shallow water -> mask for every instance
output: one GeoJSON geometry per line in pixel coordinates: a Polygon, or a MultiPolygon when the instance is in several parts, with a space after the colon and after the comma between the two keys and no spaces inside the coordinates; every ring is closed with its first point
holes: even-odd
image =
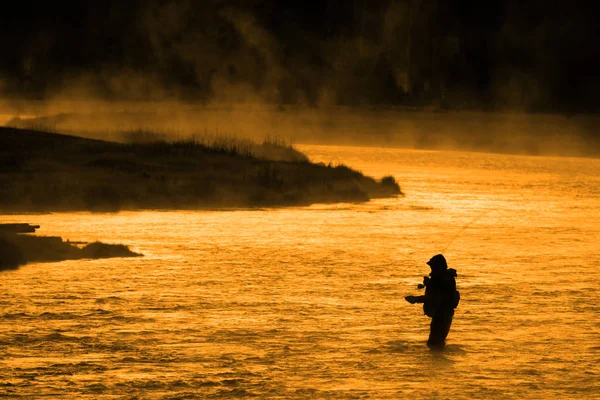
{"type": "Polygon", "coordinates": [[[600,253],[600,160],[347,147],[300,146],[315,161],[342,162],[377,177],[392,173],[399,181],[407,197],[356,204],[319,205],[303,208],[248,211],[81,213],[0,217],[3,222],[28,222],[42,225],[39,234],[58,235],[72,240],[126,243],[145,258],[73,261],[30,265],[0,275],[0,395],[56,398],[198,398],[466,398],[591,398],[600,393],[600,253]],[[457,282],[462,296],[444,354],[430,353],[425,346],[429,320],[418,306],[404,302],[405,294],[419,294],[416,285],[428,271],[425,261],[441,251],[459,274],[457,282]]]}

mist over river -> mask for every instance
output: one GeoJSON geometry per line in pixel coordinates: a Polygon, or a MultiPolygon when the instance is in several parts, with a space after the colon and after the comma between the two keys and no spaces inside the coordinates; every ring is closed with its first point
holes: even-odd
{"type": "Polygon", "coordinates": [[[378,178],[392,173],[407,196],[358,204],[315,205],[310,207],[235,211],[86,213],[0,216],[0,222],[27,222],[40,225],[39,235],[58,235],[65,239],[126,244],[145,258],[85,260],[25,265],[16,271],[0,272],[0,397],[101,398],[413,398],[599,398],[600,387],[600,159],[538,157],[357,147],[297,146],[314,161],[344,163],[378,178]],[[444,354],[431,353],[425,345],[430,321],[419,306],[406,303],[404,295],[421,293],[416,286],[429,271],[426,261],[441,251],[458,273],[457,284],[462,296],[444,354]]]}

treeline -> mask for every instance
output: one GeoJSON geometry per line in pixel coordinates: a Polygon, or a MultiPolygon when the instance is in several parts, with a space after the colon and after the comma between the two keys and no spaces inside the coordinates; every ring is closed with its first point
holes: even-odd
{"type": "Polygon", "coordinates": [[[0,16],[0,90],[10,97],[42,98],[58,94],[89,95],[110,99],[173,99],[206,102],[265,102],[278,104],[333,105],[434,105],[453,108],[514,108],[526,110],[596,111],[600,104],[600,77],[595,70],[600,58],[599,35],[595,19],[599,6],[592,2],[492,0],[484,2],[472,0],[429,1],[415,0],[324,0],[320,2],[260,0],[109,1],[64,4],[40,1],[14,4],[0,16]]]}

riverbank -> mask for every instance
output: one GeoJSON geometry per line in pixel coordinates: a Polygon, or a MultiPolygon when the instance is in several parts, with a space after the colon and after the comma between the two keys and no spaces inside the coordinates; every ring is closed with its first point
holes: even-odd
{"type": "Polygon", "coordinates": [[[24,129],[0,128],[0,212],[44,212],[73,211],[116,212],[120,210],[159,209],[189,209],[299,206],[317,203],[362,202],[375,198],[396,196],[402,194],[394,178],[390,176],[378,181],[344,165],[315,164],[290,146],[269,142],[258,149],[238,145],[236,141],[207,143],[191,140],[170,142],[154,141],[139,143],[119,143],[24,129]]]}

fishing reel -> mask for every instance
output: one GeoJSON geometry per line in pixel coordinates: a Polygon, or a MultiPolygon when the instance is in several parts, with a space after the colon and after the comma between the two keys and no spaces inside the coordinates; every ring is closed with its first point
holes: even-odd
{"type": "Polygon", "coordinates": [[[417,287],[418,289],[422,289],[426,287],[428,285],[431,278],[428,276],[424,276],[423,278],[423,282],[422,284],[418,284],[417,287]]]}

